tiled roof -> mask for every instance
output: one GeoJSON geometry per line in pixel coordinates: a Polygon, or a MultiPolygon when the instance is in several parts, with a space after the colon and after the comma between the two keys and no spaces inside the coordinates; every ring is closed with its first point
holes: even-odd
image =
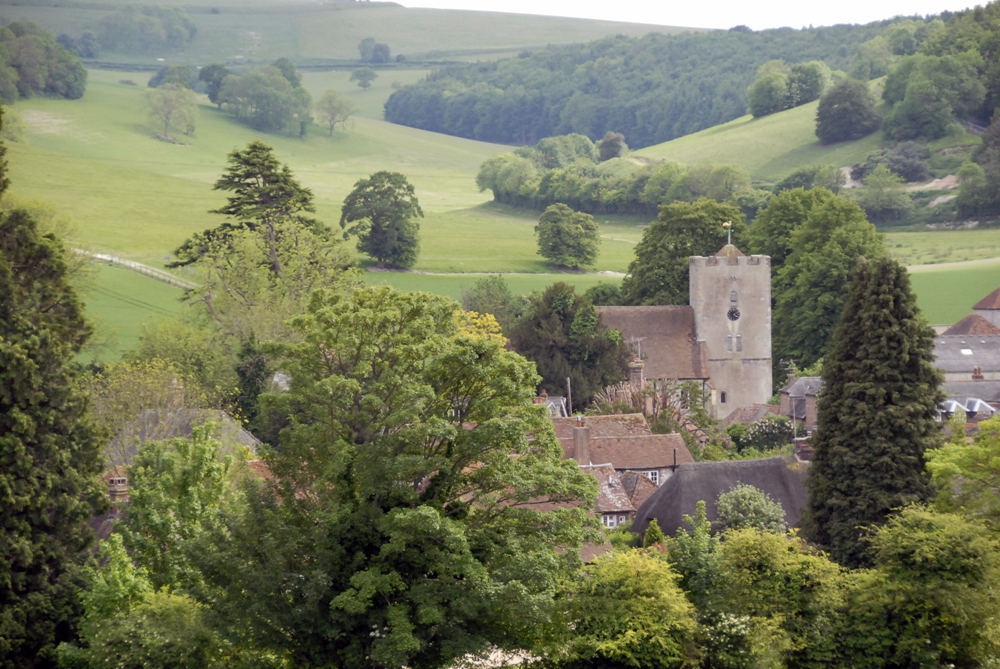
{"type": "Polygon", "coordinates": [[[973,306],[973,310],[991,310],[1000,309],[1000,288],[996,289],[973,306]]]}
{"type": "Polygon", "coordinates": [[[601,513],[624,512],[632,513],[635,509],[616,470],[611,465],[592,465],[588,466],[581,466],[582,471],[592,474],[598,480],[598,493],[596,503],[596,512],[601,513]]]}
{"type": "Polygon", "coordinates": [[[938,335],[935,339],[934,353],[935,357],[935,367],[947,373],[967,373],[971,376],[975,367],[982,367],[985,373],[1000,371],[1000,335],[938,335]]]}
{"type": "Polygon", "coordinates": [[[625,341],[639,340],[638,345],[641,349],[645,365],[644,376],[653,379],[709,379],[706,354],[696,340],[696,335],[693,308],[688,306],[601,306],[596,308],[605,325],[621,332],[625,341]]]}
{"type": "Polygon", "coordinates": [[[633,506],[637,509],[657,490],[657,485],[652,482],[646,474],[640,472],[630,471],[626,471],[619,476],[633,506]]]}
{"type": "Polygon", "coordinates": [[[992,323],[981,316],[977,314],[970,314],[940,334],[945,335],[1000,335],[1000,329],[992,323]]]}
{"type": "Polygon", "coordinates": [[[754,405],[739,408],[731,413],[724,419],[720,422],[719,427],[724,428],[736,423],[751,424],[770,414],[779,414],[779,406],[764,404],[752,404],[754,405]]]}
{"type": "MultiPolygon", "coordinates": [[[[590,428],[590,438],[619,437],[650,435],[651,431],[645,418],[640,412],[635,414],[621,414],[588,416],[584,417],[584,424],[590,428]]],[[[562,418],[553,416],[552,420],[557,438],[561,441],[569,440],[571,443],[577,422],[575,417],[562,418]]]]}
{"type": "Polygon", "coordinates": [[[781,389],[781,393],[786,393],[791,397],[803,397],[817,394],[821,390],[823,383],[821,377],[801,377],[781,389]]]}
{"type": "Polygon", "coordinates": [[[977,398],[992,403],[1000,403],[1000,381],[990,380],[971,380],[967,381],[947,381],[943,384],[943,388],[948,398],[964,404],[967,398],[977,398]]]}
{"type": "MultiPolygon", "coordinates": [[[[634,469],[653,469],[695,462],[679,433],[626,437],[591,438],[589,443],[591,463],[609,463],[619,470],[634,469]]],[[[572,439],[561,441],[567,459],[574,456],[574,445],[572,439]]]]}
{"type": "Polygon", "coordinates": [[[140,446],[147,441],[155,441],[181,437],[191,437],[194,428],[210,423],[216,425],[212,436],[221,441],[223,455],[245,447],[254,455],[261,442],[223,411],[206,409],[193,409],[183,408],[174,410],[161,410],[155,409],[145,411],[115,435],[106,450],[108,460],[107,465],[127,466],[131,464],[140,446]]]}

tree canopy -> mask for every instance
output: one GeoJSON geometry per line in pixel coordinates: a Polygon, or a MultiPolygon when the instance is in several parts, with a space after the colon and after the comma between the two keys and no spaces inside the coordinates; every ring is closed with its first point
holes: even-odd
{"type": "Polygon", "coordinates": [[[158,53],[165,50],[174,51],[182,49],[189,44],[197,32],[197,28],[182,8],[156,5],[134,5],[130,4],[118,8],[112,13],[101,20],[98,29],[98,40],[101,46],[109,50],[135,54],[158,53]]]}
{"type": "Polygon", "coordinates": [[[856,139],[866,136],[878,130],[882,120],[875,110],[875,100],[869,89],[867,82],[850,79],[844,79],[836,84],[820,98],[816,123],[816,134],[822,144],[827,144],[856,139]]]}
{"type": "Polygon", "coordinates": [[[419,249],[419,224],[414,218],[423,216],[413,187],[401,173],[381,171],[375,173],[368,178],[359,180],[344,202],[340,222],[346,239],[353,235],[358,237],[357,249],[378,261],[380,266],[387,264],[399,267],[410,267],[416,262],[419,249]]]}
{"type": "Polygon", "coordinates": [[[271,132],[284,131],[304,135],[310,119],[311,96],[305,88],[293,85],[285,71],[273,65],[254,69],[242,75],[229,74],[223,78],[217,102],[240,121],[255,129],[271,132]]]}
{"type": "Polygon", "coordinates": [[[661,207],[659,218],[646,229],[640,242],[636,247],[636,257],[629,266],[629,272],[622,284],[622,299],[625,304],[636,305],[650,304],[677,305],[687,304],[689,299],[689,256],[714,256],[727,242],[727,230],[722,223],[731,222],[733,242],[737,247],[743,246],[747,232],[742,213],[737,207],[702,198],[693,203],[677,202],[661,207]]]}
{"type": "Polygon", "coordinates": [[[591,215],[574,211],[565,205],[557,204],[548,207],[539,219],[535,229],[539,247],[538,253],[555,264],[570,267],[576,267],[593,264],[596,260],[600,243],[599,228],[591,215]]]}
{"type": "Polygon", "coordinates": [[[931,499],[932,489],[924,471],[925,452],[940,445],[936,406],[942,399],[939,374],[933,367],[933,332],[919,313],[906,270],[890,258],[860,260],[851,277],[851,286],[822,371],[824,387],[819,399],[818,428],[811,441],[816,453],[810,470],[808,520],[809,535],[841,563],[850,566],[871,565],[872,559],[864,535],[868,528],[884,523],[892,510],[931,499]]]}
{"type": "Polygon", "coordinates": [[[0,99],[6,104],[12,104],[20,98],[28,98],[38,95],[50,95],[70,99],[77,99],[83,96],[87,81],[87,72],[76,53],[68,50],[51,34],[30,21],[14,21],[0,29],[0,99]]]}

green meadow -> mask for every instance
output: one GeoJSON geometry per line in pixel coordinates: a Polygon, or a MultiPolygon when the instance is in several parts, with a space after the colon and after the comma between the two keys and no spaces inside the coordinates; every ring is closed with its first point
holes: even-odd
{"type": "Polygon", "coordinates": [[[952,324],[969,314],[972,306],[1000,285],[1000,262],[995,263],[972,263],[948,267],[922,266],[918,268],[911,268],[911,281],[918,298],[918,302],[925,315],[932,324],[952,324]]]}
{"type": "MultiPolygon", "coordinates": [[[[225,167],[227,153],[259,137],[274,147],[277,154],[315,194],[318,218],[336,226],[341,203],[357,180],[383,168],[405,173],[414,185],[426,216],[421,221],[421,254],[414,273],[364,273],[365,281],[459,297],[483,275],[503,272],[514,290],[525,295],[562,279],[583,290],[597,283],[619,281],[615,273],[625,272],[647,221],[640,218],[599,216],[602,240],[601,255],[589,274],[554,273],[538,254],[533,230],[538,214],[497,204],[475,186],[474,177],[481,163],[492,154],[511,148],[392,125],[380,120],[382,104],[396,83],[409,83],[427,72],[414,70],[384,73],[367,92],[350,83],[347,71],[307,72],[304,85],[316,96],[333,87],[354,99],[360,110],[347,129],[331,136],[314,126],[305,138],[261,134],[242,126],[202,98],[196,132],[175,144],[157,140],[146,118],[142,94],[150,73],[92,70],[87,95],[78,101],[30,99],[15,105],[29,127],[28,141],[9,145],[10,170],[15,194],[48,201],[73,219],[72,244],[164,268],[172,250],[192,233],[218,224],[222,218],[207,212],[222,205],[225,197],[211,188],[225,167]]],[[[106,354],[134,345],[139,321],[179,309],[178,290],[119,268],[104,266],[86,300],[106,354]]],[[[906,264],[942,263],[1000,256],[1000,230],[896,232],[885,235],[890,250],[906,264]]],[[[922,304],[932,322],[947,322],[963,316],[973,302],[1000,283],[1000,275],[988,268],[944,268],[933,280],[915,279],[922,304]]],[[[852,142],[854,155],[843,153],[813,159],[815,146],[755,157],[762,164],[776,164],[781,153],[787,171],[811,162],[849,162],[871,147],[852,142]],[[795,164],[792,155],[809,156],[807,163],[795,164]]],[[[641,152],[643,156],[686,141],[704,143],[706,134],[749,142],[748,122],[740,121],[641,152]]],[[[752,146],[719,140],[714,154],[701,152],[698,159],[723,162],[754,157],[752,146]],[[727,155],[725,146],[746,147],[727,155]]],[[[663,154],[656,156],[695,163],[694,154],[663,154]]],[[[776,116],[802,115],[802,107],[776,116]]],[[[198,280],[189,269],[183,275],[198,280]]]]}
{"type": "MultiPolygon", "coordinates": [[[[188,0],[160,3],[182,5],[199,31],[185,51],[140,57],[104,52],[97,60],[103,63],[138,64],[159,62],[196,65],[223,62],[238,65],[272,61],[286,56],[301,64],[321,66],[358,60],[357,42],[368,35],[389,45],[393,55],[402,54],[410,61],[427,62],[491,59],[513,56],[523,50],[541,48],[547,45],[585,42],[617,34],[640,36],[652,32],[679,32],[691,29],[618,22],[489,12],[410,8],[387,2],[275,2],[271,0],[188,0]]],[[[65,32],[75,36],[86,30],[96,31],[100,21],[127,0],[107,2],[48,2],[40,1],[0,8],[0,18],[5,22],[17,19],[29,19],[57,34],[65,32]]]]}

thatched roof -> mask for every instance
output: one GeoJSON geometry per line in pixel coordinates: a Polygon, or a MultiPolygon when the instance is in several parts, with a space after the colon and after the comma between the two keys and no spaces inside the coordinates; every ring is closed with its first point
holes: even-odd
{"type": "Polygon", "coordinates": [[[601,306],[596,308],[606,326],[620,331],[625,341],[637,341],[643,354],[644,376],[652,379],[705,380],[710,378],[706,353],[697,342],[693,307],[689,306],[601,306]]]}
{"type": "Polygon", "coordinates": [[[694,515],[698,501],[706,500],[708,520],[717,520],[716,501],[719,495],[730,490],[740,483],[754,486],[767,494],[785,509],[785,523],[792,528],[799,523],[807,502],[806,477],[809,465],[797,461],[793,456],[752,460],[736,461],[704,462],[682,465],[674,474],[661,484],[659,488],[638,510],[632,526],[633,531],[642,534],[653,517],[665,534],[674,535],[683,522],[683,515],[694,515]]]}

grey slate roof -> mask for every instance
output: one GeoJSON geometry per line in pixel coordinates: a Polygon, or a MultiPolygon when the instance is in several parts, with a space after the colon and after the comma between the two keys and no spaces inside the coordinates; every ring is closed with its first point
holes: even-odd
{"type": "Polygon", "coordinates": [[[807,491],[805,483],[809,464],[798,462],[794,456],[753,460],[692,463],[680,466],[638,510],[632,526],[633,531],[643,535],[650,520],[655,517],[664,533],[673,536],[682,525],[684,515],[694,515],[698,500],[707,501],[707,518],[713,522],[718,518],[716,500],[721,493],[727,492],[740,483],[751,485],[763,491],[784,507],[786,524],[790,527],[797,526],[807,503],[807,491]]]}
{"type": "Polygon", "coordinates": [[[816,395],[823,386],[823,382],[821,377],[800,377],[780,390],[782,393],[786,393],[791,397],[803,397],[816,395]]]}
{"type": "Polygon", "coordinates": [[[985,372],[1000,371],[1000,335],[937,335],[935,339],[934,353],[935,357],[935,367],[947,373],[967,373],[971,377],[974,367],[981,366],[985,372]]]}
{"type": "Polygon", "coordinates": [[[989,380],[975,381],[952,381],[943,383],[943,387],[948,399],[957,401],[964,405],[967,398],[977,398],[991,403],[995,402],[1000,403],[1000,381],[993,381],[989,380]]]}
{"type": "Polygon", "coordinates": [[[616,470],[609,464],[603,465],[581,465],[580,470],[591,474],[598,480],[598,493],[596,503],[596,510],[598,514],[615,512],[630,513],[635,510],[629,496],[616,470]]]}
{"type": "Polygon", "coordinates": [[[596,308],[606,326],[620,331],[625,341],[640,339],[639,345],[645,365],[644,373],[647,378],[656,379],[702,380],[710,378],[706,354],[697,342],[693,307],[689,306],[600,306],[596,308]]]}

